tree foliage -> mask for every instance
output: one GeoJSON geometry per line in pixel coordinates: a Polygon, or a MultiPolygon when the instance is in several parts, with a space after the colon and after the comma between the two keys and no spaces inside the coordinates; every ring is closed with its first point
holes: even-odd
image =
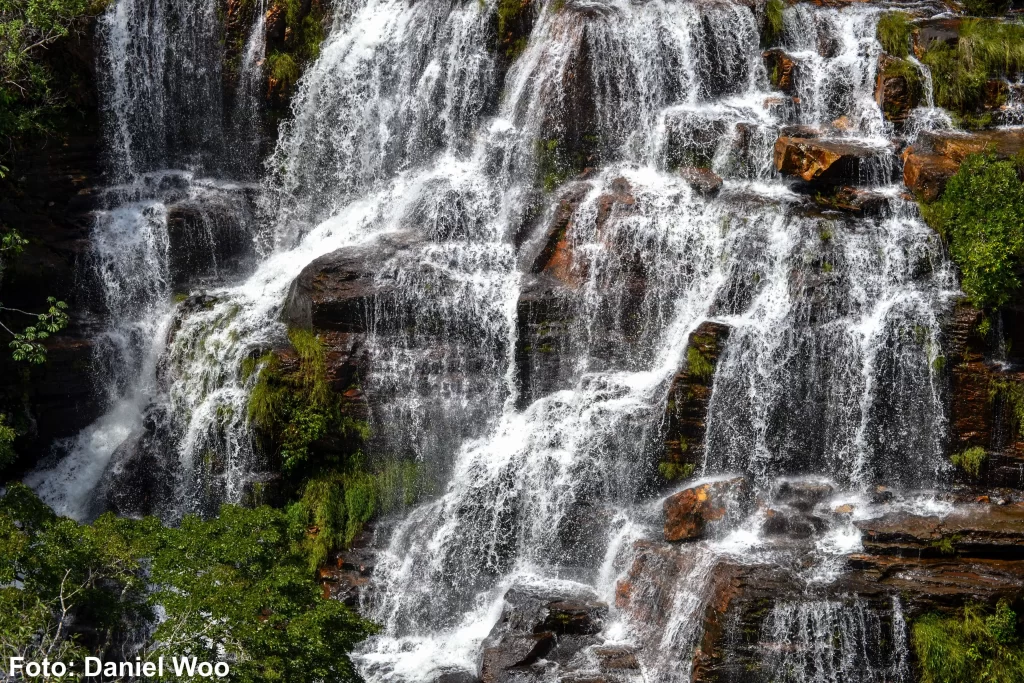
{"type": "Polygon", "coordinates": [[[1003,600],[992,613],[979,604],[966,605],[958,615],[946,616],[935,614],[924,615],[914,623],[911,640],[918,658],[922,683],[1016,683],[1024,679],[1024,656],[1017,627],[1017,616],[1009,604],[1003,600]]]}
{"type": "Polygon", "coordinates": [[[29,659],[75,659],[91,653],[111,661],[139,657],[151,661],[160,656],[194,656],[203,661],[228,661],[231,682],[293,681],[359,681],[348,655],[354,646],[375,628],[338,601],[325,600],[307,565],[300,541],[306,532],[281,511],[265,507],[254,509],[224,506],[215,520],[186,517],[177,528],[164,527],[157,519],[129,520],[105,515],[89,526],[55,515],[26,487],[13,483],[0,501],[0,596],[0,657],[23,656],[29,659]],[[127,631],[149,633],[139,649],[127,631]]]}

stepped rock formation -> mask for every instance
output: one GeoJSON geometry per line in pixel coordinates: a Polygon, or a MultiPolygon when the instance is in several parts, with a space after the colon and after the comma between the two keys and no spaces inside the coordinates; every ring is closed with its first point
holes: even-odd
{"type": "MultiPolygon", "coordinates": [[[[422,496],[388,508],[346,548],[333,548],[317,573],[326,597],[354,606],[381,628],[353,654],[360,673],[370,683],[794,681],[912,682],[918,676],[908,634],[923,614],[1024,596],[1024,443],[1006,387],[1023,381],[1024,317],[1010,304],[981,332],[983,314],[961,302],[955,267],[907,193],[932,201],[969,153],[1018,154],[1024,140],[1020,127],[964,133],[891,66],[877,35],[880,10],[858,3],[787,3],[778,29],[764,3],[718,2],[367,0],[339,3],[332,23],[321,3],[302,3],[299,20],[281,6],[216,5],[205,0],[117,1],[99,34],[107,172],[101,188],[93,141],[27,168],[22,197],[0,199],[0,219],[35,224],[46,248],[31,253],[65,291],[75,272],[88,284],[80,330],[54,341],[50,367],[64,382],[36,382],[37,433],[66,440],[27,479],[60,512],[76,516],[215,514],[219,503],[284,504],[297,487],[249,409],[263,362],[297,385],[306,371],[293,335],[312,332],[330,405],[371,432],[355,446],[325,438],[306,444],[312,464],[328,472],[358,448],[359,465],[377,473],[413,462],[422,496]],[[332,28],[296,85],[264,61],[304,48],[296,35],[319,22],[332,28]],[[267,137],[291,93],[290,116],[263,168],[267,137]],[[973,474],[949,458],[980,447],[985,459],[973,474]],[[35,196],[65,196],[59,210],[44,210],[35,196]],[[180,10],[192,24],[163,21],[180,10]]],[[[946,8],[915,4],[914,50],[957,39],[960,19],[930,18],[946,8]]]]}

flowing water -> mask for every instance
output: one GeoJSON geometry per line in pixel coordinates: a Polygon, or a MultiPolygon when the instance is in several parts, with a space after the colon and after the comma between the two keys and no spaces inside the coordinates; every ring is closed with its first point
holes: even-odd
{"type": "MultiPolygon", "coordinates": [[[[149,4],[118,0],[104,20],[109,144],[118,184],[96,225],[97,263],[112,323],[106,335],[111,408],[53,469],[35,473],[35,486],[62,511],[84,517],[115,448],[156,414],[164,427],[163,465],[173,473],[173,490],[159,511],[168,517],[240,500],[268,466],[253,447],[245,406],[253,379],[242,374],[242,360],[284,339],[280,314],[293,280],[319,256],[363,247],[380,256],[374,284],[388,293],[371,313],[367,345],[373,369],[365,379],[379,451],[414,458],[444,484],[437,495],[382,525],[372,598],[362,607],[384,630],[362,646],[356,661],[369,681],[430,681],[443,670],[476,669],[481,645],[501,612],[504,592],[522,586],[590,592],[612,602],[617,579],[634,563],[636,539],[660,537],[655,479],[667,384],[685,362],[688,335],[707,319],[731,326],[711,394],[702,477],[745,471],[768,497],[781,476],[819,476],[856,495],[874,483],[927,490],[940,470],[945,422],[939,323],[957,286],[938,239],[900,196],[890,127],[874,102],[877,8],[797,5],[785,9],[783,47],[799,61],[793,102],[771,90],[760,47],[761,11],[746,4],[570,0],[535,3],[535,24],[514,62],[493,47],[496,2],[344,0],[318,60],[305,73],[259,190],[226,179],[217,154],[233,136],[223,131],[216,63],[194,63],[180,56],[214,54],[212,3],[188,0],[149,4]],[[772,148],[782,126],[829,126],[827,134],[874,149],[857,180],[885,200],[878,216],[852,218],[814,208],[773,170],[772,148]],[[258,265],[213,271],[200,281],[174,285],[171,213],[189,198],[228,207],[238,218],[234,241],[253,241],[258,265]],[[557,370],[525,378],[524,367],[550,368],[547,345],[522,348],[521,301],[536,294],[556,303],[557,370]],[[529,255],[568,196],[567,262],[555,276],[533,272],[529,255]],[[720,195],[704,197],[675,168],[705,164],[726,179],[720,195]],[[202,288],[207,296],[174,306],[172,294],[202,288]]],[[[612,611],[606,638],[637,647],[647,680],[689,680],[679,663],[696,645],[708,583],[720,558],[748,555],[765,545],[753,520],[723,539],[693,545],[677,571],[661,626],[652,628],[628,609],[612,611]]],[[[818,661],[790,679],[828,682],[858,662],[853,652],[882,626],[860,622],[856,604],[820,601],[778,606],[765,627],[818,661]],[[840,629],[848,640],[823,653],[812,643],[814,630],[840,629]]],[[[859,543],[852,527],[838,525],[820,544],[809,584],[835,577],[829,560],[859,543]]],[[[235,125],[252,120],[254,81],[242,80],[235,125]]],[[[262,16],[252,31],[243,59],[250,75],[261,54],[262,16]]],[[[909,134],[945,121],[926,107],[909,134]]],[[[887,620],[894,633],[902,623],[897,602],[887,620]]],[[[894,660],[893,681],[907,665],[894,660]]]]}

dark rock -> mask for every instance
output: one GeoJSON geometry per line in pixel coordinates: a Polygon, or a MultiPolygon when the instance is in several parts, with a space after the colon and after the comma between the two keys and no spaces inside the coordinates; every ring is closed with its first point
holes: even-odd
{"type": "Polygon", "coordinates": [[[182,201],[169,207],[167,220],[168,238],[168,267],[173,288],[178,291],[186,291],[191,287],[206,281],[215,281],[241,271],[255,256],[253,239],[246,226],[246,219],[249,212],[244,194],[240,192],[235,196],[182,201]]]}
{"type": "Polygon", "coordinates": [[[887,206],[887,200],[885,196],[868,190],[846,186],[842,186],[829,193],[818,192],[814,196],[814,201],[821,206],[860,216],[876,216],[882,214],[887,206]]]}
{"type": "Polygon", "coordinates": [[[824,482],[808,481],[783,481],[779,486],[773,498],[775,502],[787,505],[802,512],[807,512],[833,495],[834,489],[830,484],[824,482]]]}
{"type": "Polygon", "coordinates": [[[913,109],[919,106],[923,93],[920,74],[917,78],[908,78],[902,71],[910,69],[916,70],[916,66],[904,60],[900,60],[884,54],[880,56],[876,79],[875,100],[883,112],[886,119],[895,123],[905,123],[913,109]]]}
{"type": "Polygon", "coordinates": [[[697,540],[735,523],[749,512],[752,501],[750,483],[744,476],[731,479],[707,483],[681,491],[671,496],[664,502],[663,509],[665,514],[664,537],[666,541],[678,541],[697,540]]]}
{"type": "Polygon", "coordinates": [[[723,351],[731,328],[724,324],[713,322],[703,322],[690,336],[688,344],[688,356],[700,361],[701,367],[691,367],[689,362],[674,376],[666,398],[665,425],[663,464],[661,468],[664,477],[671,480],[691,475],[698,464],[703,462],[705,443],[707,410],[713,387],[714,371],[720,355],[723,351]]]}
{"type": "Polygon", "coordinates": [[[441,674],[434,679],[433,683],[480,683],[480,679],[473,673],[466,671],[450,671],[441,674]]]}
{"type": "Polygon", "coordinates": [[[101,478],[102,485],[99,497],[105,506],[96,512],[109,510],[120,516],[139,517],[152,514],[160,508],[160,504],[170,499],[173,493],[174,483],[172,466],[175,462],[173,448],[174,443],[171,423],[165,409],[159,406],[152,406],[146,410],[142,428],[127,439],[112,454],[104,474],[101,478]]]}
{"type": "Polygon", "coordinates": [[[680,174],[687,183],[702,196],[707,197],[714,197],[718,195],[722,187],[723,183],[722,178],[710,170],[705,168],[697,167],[685,167],[680,169],[680,174]]]}
{"type": "Polygon", "coordinates": [[[505,595],[505,607],[501,617],[484,642],[481,661],[481,680],[485,683],[501,683],[518,680],[543,659],[566,669],[576,652],[599,643],[595,635],[601,630],[608,609],[607,605],[596,600],[594,595],[584,594],[568,596],[552,595],[535,588],[511,588],[505,595]]]}
{"type": "Polygon", "coordinates": [[[891,513],[879,518],[854,522],[862,532],[865,551],[876,555],[916,555],[922,557],[938,557],[956,554],[978,558],[1024,560],[1024,505],[1004,505],[980,504],[969,506],[959,506],[946,517],[923,516],[904,513],[891,513]]]}

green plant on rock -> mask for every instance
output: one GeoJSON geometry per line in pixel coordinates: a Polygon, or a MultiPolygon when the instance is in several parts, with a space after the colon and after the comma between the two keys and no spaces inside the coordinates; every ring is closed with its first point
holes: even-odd
{"type": "Polygon", "coordinates": [[[922,60],[932,71],[936,104],[969,118],[982,106],[985,98],[985,85],[988,80],[1019,75],[1024,69],[1024,25],[1020,22],[1004,22],[982,19],[966,19],[961,22],[958,41],[953,45],[938,40],[928,49],[922,60]]]}
{"type": "Polygon", "coordinates": [[[902,11],[885,12],[879,19],[877,26],[877,36],[885,52],[895,57],[905,58],[909,55],[910,41],[914,26],[910,22],[910,15],[902,11]]]}
{"type": "Polygon", "coordinates": [[[768,0],[765,7],[764,23],[762,33],[762,45],[766,47],[774,45],[781,40],[784,30],[784,13],[786,5],[784,0],[768,0]]]}
{"type": "Polygon", "coordinates": [[[924,217],[947,241],[951,255],[962,273],[961,285],[974,304],[981,308],[994,308],[1006,304],[1019,292],[1021,283],[1018,274],[1024,263],[1024,185],[1020,178],[1020,168],[1012,161],[999,161],[992,155],[972,155],[963,162],[958,171],[949,181],[941,197],[937,201],[921,207],[924,217]]]}
{"type": "Polygon", "coordinates": [[[1011,379],[998,378],[991,381],[989,387],[989,397],[990,401],[1000,400],[1006,409],[1012,427],[1019,433],[1024,425],[1024,384],[1011,379]]]}
{"type": "Polygon", "coordinates": [[[522,14],[532,11],[532,0],[499,0],[497,7],[497,31],[499,47],[504,47],[506,58],[515,59],[524,51],[529,39],[528,36],[522,35],[516,36],[512,25],[522,22],[522,14]]]}
{"type": "Polygon", "coordinates": [[[696,467],[694,463],[679,463],[664,461],[659,463],[658,470],[662,477],[670,481],[676,481],[688,479],[693,475],[696,467]]]}
{"type": "Polygon", "coordinates": [[[964,450],[951,456],[951,462],[974,478],[979,478],[981,469],[988,457],[986,450],[978,445],[964,450]]]}
{"type": "Polygon", "coordinates": [[[407,461],[389,464],[377,472],[365,472],[357,459],[350,471],[332,472],[311,478],[305,483],[300,499],[288,507],[289,518],[307,532],[299,545],[312,572],[323,565],[331,552],[349,546],[366,523],[376,515],[412,504],[418,496],[420,487],[418,468],[414,462],[407,461]]]}
{"type": "Polygon", "coordinates": [[[691,345],[687,351],[687,368],[690,375],[701,381],[709,381],[714,375],[715,368],[713,363],[696,347],[691,345]]]}
{"type": "MultiPolygon", "coordinates": [[[[906,59],[894,59],[885,60],[882,72],[882,76],[893,78],[902,78],[906,84],[906,90],[909,101],[916,102],[923,98],[924,88],[924,81],[917,65],[906,59]]],[[[892,116],[900,112],[899,103],[886,101],[886,113],[892,116]]]]}
{"type": "Polygon", "coordinates": [[[341,413],[337,396],[331,390],[327,381],[325,351],[319,339],[312,332],[293,328],[289,333],[289,338],[298,357],[298,370],[291,373],[282,372],[280,359],[273,353],[264,354],[257,362],[248,361],[242,364],[242,376],[249,376],[259,368],[259,373],[250,394],[248,405],[248,416],[251,423],[275,446],[285,473],[293,473],[308,462],[311,444],[331,434],[361,442],[369,437],[369,425],[341,413]]]}
{"type": "Polygon", "coordinates": [[[917,656],[921,683],[1018,683],[1024,679],[1024,658],[1017,627],[1017,616],[1008,602],[1000,601],[993,612],[978,604],[969,604],[954,615],[927,614],[917,619],[912,626],[911,642],[917,656]]]}

